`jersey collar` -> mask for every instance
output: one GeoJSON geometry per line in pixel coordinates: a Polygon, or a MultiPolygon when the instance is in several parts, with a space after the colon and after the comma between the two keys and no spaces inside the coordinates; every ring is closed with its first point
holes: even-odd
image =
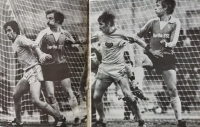
{"type": "MultiPolygon", "coordinates": [[[[53,34],[53,33],[49,27],[46,29],[47,36],[48,35],[53,34]]],[[[64,33],[64,30],[60,28],[60,30],[58,30],[62,33],[64,33]]]]}
{"type": "MultiPolygon", "coordinates": [[[[170,20],[167,22],[172,23],[176,22],[176,18],[175,18],[172,16],[170,16],[170,20]]],[[[157,17],[156,19],[160,21],[160,18],[157,17]]]]}

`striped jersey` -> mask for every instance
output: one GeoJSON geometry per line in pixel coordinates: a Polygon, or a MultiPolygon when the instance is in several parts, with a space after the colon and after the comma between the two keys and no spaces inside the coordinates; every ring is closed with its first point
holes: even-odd
{"type": "Polygon", "coordinates": [[[64,48],[65,48],[64,46],[69,41],[73,43],[75,42],[73,38],[69,32],[62,29],[59,30],[61,31],[54,33],[52,32],[49,27],[39,33],[37,39],[36,38],[36,43],[39,44],[40,47],[42,52],[49,54],[53,57],[51,58],[53,59],[45,61],[43,64],[45,65],[50,64],[54,64],[67,63],[67,61],[68,61],[66,56],[67,54],[64,48]]]}
{"type": "Polygon", "coordinates": [[[124,60],[124,46],[119,46],[119,44],[120,42],[125,40],[126,37],[130,37],[133,36],[129,33],[125,31],[121,30],[118,30],[118,28],[115,32],[109,35],[103,34],[103,32],[101,36],[99,35],[95,37],[99,37],[99,39],[98,39],[101,46],[100,51],[102,55],[102,63],[107,64],[118,64],[126,62],[124,60]]]}
{"type": "Polygon", "coordinates": [[[159,50],[163,51],[164,54],[173,54],[173,50],[176,45],[179,36],[181,23],[180,22],[178,19],[171,16],[169,21],[162,27],[161,22],[159,18],[154,18],[148,21],[147,24],[136,34],[140,37],[143,37],[146,33],[150,32],[151,33],[150,40],[150,48],[154,50],[159,50]],[[167,47],[163,47],[160,42],[160,41],[164,39],[169,43],[167,43],[167,47]]]}
{"type": "Polygon", "coordinates": [[[37,64],[39,64],[38,60],[35,57],[33,53],[32,49],[39,47],[38,46],[35,42],[29,39],[24,36],[20,35],[18,35],[15,40],[12,46],[12,47],[19,62],[22,66],[23,70],[25,70],[25,71],[30,68],[36,65],[37,64]]]}

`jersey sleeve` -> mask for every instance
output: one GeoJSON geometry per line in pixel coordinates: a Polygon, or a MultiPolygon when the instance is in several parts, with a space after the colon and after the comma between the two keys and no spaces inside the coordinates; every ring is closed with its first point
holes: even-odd
{"type": "Polygon", "coordinates": [[[171,48],[175,47],[178,41],[179,36],[180,32],[181,24],[179,20],[177,19],[176,18],[175,25],[175,26],[171,34],[170,41],[171,42],[167,43],[167,47],[171,47],[171,48]]]}
{"type": "Polygon", "coordinates": [[[92,36],[91,34],[91,43],[98,42],[100,37],[102,34],[102,32],[100,31],[95,32],[92,36]]]}
{"type": "Polygon", "coordinates": [[[24,36],[20,36],[22,37],[18,38],[18,40],[17,40],[19,45],[23,47],[29,47],[33,49],[37,48],[38,46],[38,44],[33,41],[29,39],[24,36]]]}
{"type": "Polygon", "coordinates": [[[150,20],[141,28],[139,32],[138,31],[136,35],[141,38],[147,33],[152,30],[152,26],[153,22],[155,19],[152,19],[150,20]]]}
{"type": "Polygon", "coordinates": [[[36,44],[41,48],[43,36],[44,37],[46,34],[45,30],[44,30],[40,32],[37,37],[35,41],[36,44]]]}

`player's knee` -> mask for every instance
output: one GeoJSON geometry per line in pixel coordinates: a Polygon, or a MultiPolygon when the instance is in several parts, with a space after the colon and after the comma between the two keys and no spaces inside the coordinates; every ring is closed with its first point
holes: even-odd
{"type": "Polygon", "coordinates": [[[169,96],[172,97],[176,97],[178,94],[178,92],[176,88],[171,88],[173,89],[169,89],[169,96]]]}
{"type": "Polygon", "coordinates": [[[32,98],[31,101],[33,105],[37,106],[39,104],[40,100],[35,98],[32,98]]]}
{"type": "Polygon", "coordinates": [[[55,97],[53,96],[48,96],[46,100],[48,104],[51,104],[49,105],[56,103],[57,102],[55,97]]]}

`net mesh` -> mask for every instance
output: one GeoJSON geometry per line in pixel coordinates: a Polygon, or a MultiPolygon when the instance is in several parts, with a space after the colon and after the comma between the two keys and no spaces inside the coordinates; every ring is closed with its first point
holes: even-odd
{"type": "MultiPolygon", "coordinates": [[[[16,84],[21,78],[23,74],[23,70],[18,62],[14,57],[14,54],[11,46],[12,42],[8,40],[3,29],[3,25],[8,21],[12,20],[16,20],[19,24],[21,29],[21,33],[25,35],[30,39],[35,40],[38,33],[47,27],[46,23],[45,10],[51,8],[55,8],[59,9],[64,13],[66,17],[63,24],[63,28],[70,32],[78,45],[78,50],[69,50],[69,67],[72,75],[71,80],[72,84],[72,88],[75,93],[79,92],[79,87],[81,75],[83,71],[84,65],[86,60],[84,56],[85,54],[85,50],[87,46],[86,42],[87,32],[87,2],[84,0],[73,0],[75,1],[67,0],[59,0],[55,1],[51,0],[40,0],[42,1],[34,0],[0,0],[0,13],[1,11],[0,20],[0,57],[1,57],[0,64],[0,74],[1,72],[0,81],[0,120],[2,121],[13,120],[14,114],[14,104],[12,96],[14,88],[16,84]]],[[[48,116],[32,105],[29,94],[25,94],[22,99],[22,120],[28,122],[44,122],[49,120],[48,116]]],[[[67,120],[72,120],[73,116],[65,95],[60,87],[60,85],[56,85],[55,90],[55,95],[59,104],[60,109],[62,114],[67,117],[67,120]]],[[[84,101],[79,107],[82,113],[85,114],[86,112],[86,104],[84,101]]],[[[46,94],[41,93],[41,100],[44,100],[44,95],[46,94]]]]}
{"type": "MultiPolygon", "coordinates": [[[[175,49],[175,53],[177,61],[176,65],[177,77],[177,87],[180,97],[182,105],[183,118],[188,119],[199,119],[199,112],[198,112],[200,104],[199,96],[200,92],[199,87],[199,81],[200,77],[199,72],[199,51],[200,47],[199,46],[200,34],[199,30],[200,26],[200,11],[199,9],[200,1],[196,0],[191,1],[183,0],[177,0],[177,5],[173,16],[179,19],[181,23],[181,30],[178,43],[175,49]]],[[[116,26],[121,29],[129,31],[132,33],[136,33],[141,28],[151,19],[157,17],[154,11],[155,5],[156,0],[106,0],[100,1],[94,0],[90,2],[90,30],[92,35],[97,31],[99,31],[99,26],[97,20],[99,15],[105,10],[111,10],[117,15],[116,26]]],[[[160,120],[175,119],[174,113],[170,105],[170,102],[167,93],[165,92],[166,86],[163,82],[162,76],[155,73],[155,71],[149,72],[145,71],[145,77],[143,83],[143,90],[146,96],[147,96],[151,99],[148,101],[141,101],[140,106],[142,110],[144,119],[149,120],[155,119],[160,120]]],[[[104,110],[106,111],[106,115],[109,120],[121,120],[125,118],[131,112],[126,112],[126,106],[122,100],[118,100],[115,94],[115,86],[111,85],[108,90],[104,96],[104,110]]],[[[148,37],[144,37],[145,40],[148,44],[148,37]]]]}

